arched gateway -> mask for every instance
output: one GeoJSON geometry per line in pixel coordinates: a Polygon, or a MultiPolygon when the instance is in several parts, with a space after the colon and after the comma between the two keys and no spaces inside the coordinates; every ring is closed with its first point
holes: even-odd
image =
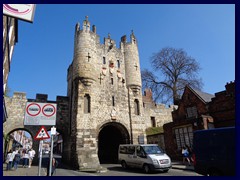
{"type": "Polygon", "coordinates": [[[109,35],[104,40],[104,44],[101,44],[99,37],[96,32],[96,25],[90,30],[90,23],[87,16],[81,28],[78,22],[75,28],[74,49],[73,61],[68,69],[68,93],[70,108],[70,127],[73,143],[71,146],[71,155],[72,161],[80,170],[93,169],[99,169],[100,163],[113,162],[117,162],[117,151],[119,143],[138,143],[139,136],[145,137],[145,128],[146,128],[143,108],[141,88],[141,77],[137,41],[133,31],[130,36],[130,42],[127,42],[127,36],[122,36],[120,44],[120,48],[117,48],[114,40],[109,35]]]}
{"type": "Polygon", "coordinates": [[[129,144],[130,142],[130,138],[129,134],[127,130],[122,124],[114,122],[110,122],[112,123],[107,123],[102,126],[98,135],[98,157],[101,164],[104,163],[117,163],[118,161],[118,150],[119,144],[129,144]]]}

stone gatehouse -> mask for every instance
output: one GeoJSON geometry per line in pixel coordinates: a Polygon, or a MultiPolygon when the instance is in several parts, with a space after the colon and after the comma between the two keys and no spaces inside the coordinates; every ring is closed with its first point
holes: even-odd
{"type": "MultiPolygon", "coordinates": [[[[75,28],[74,49],[73,60],[68,69],[67,80],[68,84],[66,97],[57,97],[57,121],[56,128],[61,132],[63,139],[63,161],[80,170],[99,170],[101,163],[116,163],[118,158],[117,152],[119,144],[128,143],[147,143],[145,130],[149,127],[154,126],[161,126],[165,123],[172,121],[172,116],[173,106],[166,108],[165,105],[159,105],[153,104],[149,91],[143,97],[142,93],[141,74],[137,38],[132,30],[129,42],[126,35],[122,37],[118,48],[115,41],[111,38],[110,34],[105,39],[102,45],[94,24],[90,30],[90,23],[87,16],[82,25],[78,22],[75,28]]],[[[5,123],[11,124],[10,119],[14,121],[14,119],[23,122],[24,114],[24,105],[28,100],[24,96],[22,102],[23,111],[19,111],[19,116],[10,113],[9,118],[5,123]]],[[[12,110],[17,107],[10,103],[8,108],[12,110]]],[[[7,133],[11,131],[11,126],[3,129],[7,133]]],[[[16,93],[10,101],[12,102],[18,98],[16,93]]],[[[46,97],[42,102],[47,101],[46,97]]]]}

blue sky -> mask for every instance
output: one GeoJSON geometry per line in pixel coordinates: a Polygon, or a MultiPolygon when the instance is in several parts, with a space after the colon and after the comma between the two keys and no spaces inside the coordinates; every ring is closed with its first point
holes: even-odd
{"type": "Polygon", "coordinates": [[[33,24],[22,21],[19,21],[18,38],[18,42],[15,47],[8,81],[8,85],[11,91],[10,96],[15,91],[22,92],[26,92],[28,98],[34,99],[37,93],[48,94],[48,100],[56,100],[56,96],[67,96],[67,70],[73,59],[74,32],[76,23],[79,21],[81,26],[86,14],[89,18],[91,25],[96,25],[97,33],[100,37],[101,43],[109,32],[119,48],[120,38],[124,35],[130,36],[131,30],[134,30],[138,43],[141,69],[146,68],[151,70],[150,61],[150,56],[165,47],[181,48],[185,50],[189,56],[193,57],[199,62],[202,69],[199,74],[203,81],[204,85],[202,90],[212,94],[225,90],[226,83],[235,80],[235,5],[221,4],[192,5],[182,4],[175,5],[159,4],[144,4],[140,5],[134,4],[112,5],[102,4],[96,5],[76,4],[72,5],[66,4],[63,5],[57,4],[50,5],[38,4],[36,10],[33,24]]]}

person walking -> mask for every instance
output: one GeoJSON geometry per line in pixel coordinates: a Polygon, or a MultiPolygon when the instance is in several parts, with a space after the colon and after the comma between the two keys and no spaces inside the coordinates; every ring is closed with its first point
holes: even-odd
{"type": "Polygon", "coordinates": [[[191,163],[189,157],[189,153],[186,147],[184,147],[186,146],[182,147],[182,152],[183,160],[183,164],[185,164],[185,161],[186,159],[190,167],[191,163]]]}
{"type": "MultiPolygon", "coordinates": [[[[55,171],[56,173],[56,168],[58,165],[58,161],[54,158],[52,158],[52,166],[51,171],[51,175],[52,177],[55,171]]],[[[49,170],[50,166],[50,157],[49,160],[47,167],[47,176],[49,176],[49,174],[50,168],[49,170]]]]}
{"type": "Polygon", "coordinates": [[[33,159],[35,156],[35,150],[33,150],[32,148],[28,151],[29,159],[29,166],[27,167],[31,168],[32,163],[33,159]]]}
{"type": "Polygon", "coordinates": [[[21,158],[20,154],[18,150],[16,150],[16,152],[14,160],[14,169],[17,170],[18,169],[18,165],[20,161],[21,158]]]}
{"type": "Polygon", "coordinates": [[[28,167],[29,156],[26,150],[27,149],[23,150],[23,167],[28,167]]]}
{"type": "Polygon", "coordinates": [[[190,146],[186,145],[187,151],[188,149],[189,154],[188,159],[189,157],[190,162],[193,162],[193,158],[192,153],[193,155],[192,148],[190,146]]]}
{"type": "Polygon", "coordinates": [[[9,170],[11,170],[12,164],[12,159],[11,161],[12,154],[12,150],[10,150],[7,155],[5,163],[6,161],[7,165],[7,169],[6,167],[7,172],[9,170]]]}

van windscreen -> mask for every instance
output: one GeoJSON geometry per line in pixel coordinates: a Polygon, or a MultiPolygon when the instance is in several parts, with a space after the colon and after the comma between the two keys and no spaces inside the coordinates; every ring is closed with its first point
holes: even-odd
{"type": "Polygon", "coordinates": [[[142,147],[144,150],[146,154],[162,154],[163,152],[163,151],[160,147],[156,146],[142,146],[142,147]]]}

